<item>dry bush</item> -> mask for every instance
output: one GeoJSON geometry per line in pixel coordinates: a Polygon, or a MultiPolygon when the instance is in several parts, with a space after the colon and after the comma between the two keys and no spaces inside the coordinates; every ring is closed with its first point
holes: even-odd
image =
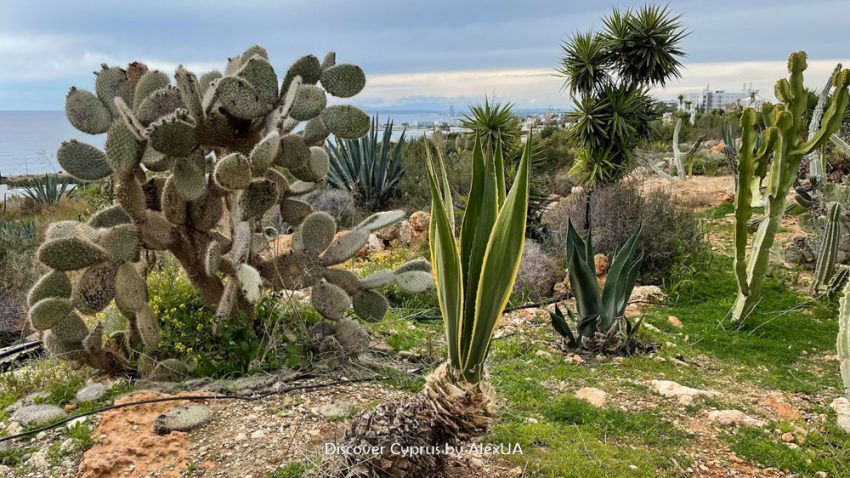
{"type": "MultiPolygon", "coordinates": [[[[638,242],[643,259],[641,270],[641,282],[660,284],[676,262],[686,256],[699,250],[703,244],[703,231],[696,214],[689,208],[678,203],[668,190],[654,188],[641,194],[641,186],[632,182],[623,182],[599,188],[593,192],[591,203],[591,218],[594,251],[610,256],[623,245],[639,225],[644,226],[638,242]]],[[[549,252],[562,260],[565,253],[568,220],[572,221],[578,232],[584,236],[585,194],[572,194],[554,207],[544,218],[547,229],[547,237],[544,246],[549,252]]]]}
{"type": "Polygon", "coordinates": [[[531,300],[537,300],[550,297],[555,283],[563,278],[564,272],[560,272],[554,260],[546,254],[540,244],[532,240],[526,240],[518,274],[513,290],[514,295],[520,295],[531,300]]]}
{"type": "Polygon", "coordinates": [[[341,228],[349,228],[355,225],[364,214],[358,208],[354,197],[350,192],[336,189],[325,189],[312,192],[305,196],[304,200],[312,205],[314,210],[328,213],[333,217],[341,228]]]}

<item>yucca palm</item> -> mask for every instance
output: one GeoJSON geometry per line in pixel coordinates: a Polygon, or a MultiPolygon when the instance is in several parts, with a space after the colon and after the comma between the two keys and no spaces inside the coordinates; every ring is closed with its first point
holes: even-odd
{"type": "MultiPolygon", "coordinates": [[[[516,179],[505,197],[498,193],[505,188],[504,172],[498,170],[499,160],[488,158],[481,140],[477,138],[474,147],[472,188],[458,230],[449,182],[441,153],[434,160],[428,148],[428,172],[432,201],[429,242],[432,269],[437,287],[437,297],[444,320],[449,361],[440,366],[428,377],[424,392],[411,402],[384,404],[355,420],[345,435],[347,444],[382,448],[385,452],[379,455],[353,456],[332,463],[336,468],[323,475],[364,477],[391,476],[400,478],[438,476],[444,459],[439,453],[403,456],[390,452],[392,444],[439,449],[466,443],[486,432],[495,414],[495,403],[484,366],[496,326],[511,293],[518,270],[524,244],[531,144],[528,140],[518,168],[516,179]]],[[[493,144],[496,157],[502,154],[502,145],[497,137],[493,144]]]]}
{"type": "Polygon", "coordinates": [[[649,95],[648,87],[662,85],[672,78],[679,77],[681,64],[678,59],[685,55],[678,45],[686,34],[681,27],[678,16],[671,16],[667,7],[647,5],[635,10],[615,11],[603,19],[604,29],[600,32],[576,33],[563,46],[563,56],[557,72],[566,78],[565,89],[570,93],[577,110],[572,115],[571,138],[580,151],[570,174],[587,186],[615,182],[631,172],[635,163],[635,150],[640,142],[652,135],[654,120],[660,118],[660,113],[649,95]]]}
{"type": "MultiPolygon", "coordinates": [[[[515,180],[520,160],[524,150],[521,138],[521,124],[519,119],[513,112],[513,104],[501,102],[485,98],[484,104],[471,106],[469,114],[465,115],[461,122],[462,126],[471,130],[473,138],[481,141],[482,149],[497,163],[495,167],[497,171],[504,171],[505,181],[508,185],[515,180]],[[496,144],[500,145],[502,156],[494,154],[496,144]]],[[[540,220],[549,200],[549,193],[541,180],[530,173],[528,211],[528,219],[533,225],[526,230],[530,234],[540,230],[540,220]]],[[[531,173],[543,167],[542,163],[544,159],[537,148],[532,146],[528,163],[531,173]]],[[[499,194],[503,196],[506,192],[500,189],[499,194]]]]}
{"type": "Polygon", "coordinates": [[[404,174],[402,162],[402,151],[405,141],[405,130],[397,142],[392,143],[393,121],[388,121],[385,126],[379,143],[378,138],[378,117],[374,116],[369,135],[353,140],[328,141],[325,147],[330,159],[327,179],[330,187],[351,192],[359,204],[371,211],[380,210],[385,208],[397,189],[398,184],[404,174]]]}

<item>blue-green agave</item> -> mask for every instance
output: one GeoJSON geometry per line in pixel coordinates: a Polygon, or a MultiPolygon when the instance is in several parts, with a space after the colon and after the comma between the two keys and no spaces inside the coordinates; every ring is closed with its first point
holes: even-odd
{"type": "Polygon", "coordinates": [[[565,339],[570,350],[582,348],[598,351],[603,350],[614,352],[624,351],[630,355],[634,350],[636,345],[634,338],[643,318],[638,319],[634,324],[625,318],[625,310],[639,272],[642,257],[635,257],[641,227],[636,230],[621,249],[614,255],[604,287],[600,291],[594,269],[594,257],[592,247],[592,235],[589,229],[585,240],[580,237],[571,223],[568,223],[567,247],[568,273],[573,294],[576,300],[577,316],[571,310],[566,309],[569,317],[575,325],[576,333],[572,331],[560,309],[556,306],[554,312],[550,313],[553,326],[565,339]],[[625,331],[620,327],[624,323],[625,331]]]}
{"type": "Polygon", "coordinates": [[[330,159],[330,166],[327,179],[331,187],[352,192],[360,204],[366,205],[369,210],[384,207],[393,195],[404,172],[402,161],[402,152],[405,141],[405,131],[394,144],[391,140],[394,122],[390,121],[384,127],[381,142],[378,141],[378,116],[372,118],[371,130],[368,135],[358,139],[338,140],[334,142],[328,141],[325,147],[330,159]]]}

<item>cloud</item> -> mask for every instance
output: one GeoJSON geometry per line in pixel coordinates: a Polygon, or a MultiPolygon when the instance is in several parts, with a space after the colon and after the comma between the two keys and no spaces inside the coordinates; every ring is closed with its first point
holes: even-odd
{"type": "Polygon", "coordinates": [[[38,81],[79,74],[82,65],[98,65],[112,60],[111,56],[103,52],[90,49],[85,46],[91,39],[76,35],[14,34],[16,35],[0,34],[0,62],[3,72],[0,78],[5,81],[38,81]]]}
{"type": "MultiPolygon", "coordinates": [[[[463,104],[480,101],[485,95],[512,102],[521,107],[564,108],[570,104],[569,97],[562,89],[564,79],[549,68],[526,68],[519,69],[468,70],[420,73],[402,73],[371,75],[364,91],[357,98],[358,103],[374,108],[426,102],[463,104]]],[[[745,83],[760,91],[760,96],[774,101],[773,86],[777,79],[787,76],[787,63],[783,61],[743,61],[735,62],[686,63],[681,79],[673,81],[663,88],[653,88],[652,93],[660,99],[672,99],[678,95],[698,92],[708,85],[714,90],[739,91],[745,83]]],[[[850,65],[850,60],[811,60],[806,72],[807,86],[820,89],[839,61],[850,65]]]]}

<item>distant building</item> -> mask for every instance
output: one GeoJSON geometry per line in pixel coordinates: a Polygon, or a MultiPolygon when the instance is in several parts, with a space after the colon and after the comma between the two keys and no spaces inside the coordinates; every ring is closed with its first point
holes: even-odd
{"type": "Polygon", "coordinates": [[[692,107],[705,111],[710,111],[718,109],[725,110],[733,109],[737,107],[752,107],[756,108],[760,107],[762,101],[758,96],[759,90],[748,88],[744,84],[744,88],[740,91],[712,90],[707,86],[705,89],[698,93],[690,94],[687,98],[690,102],[692,107]]]}

